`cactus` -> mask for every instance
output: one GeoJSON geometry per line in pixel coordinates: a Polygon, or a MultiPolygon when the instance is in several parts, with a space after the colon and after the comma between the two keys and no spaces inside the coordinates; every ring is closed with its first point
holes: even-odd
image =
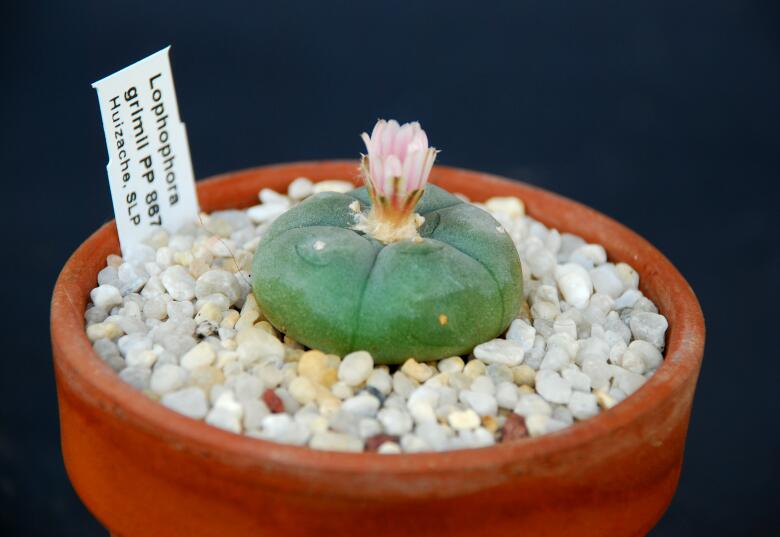
{"type": "Polygon", "coordinates": [[[369,150],[362,167],[367,186],[345,194],[329,192],[314,195],[276,219],[259,243],[253,262],[252,289],[263,313],[276,328],[309,347],[342,355],[355,350],[368,350],[379,363],[399,363],[412,356],[418,360],[432,360],[470,352],[475,345],[500,335],[519,312],[522,296],[522,278],[519,257],[511,239],[491,215],[433,185],[424,186],[436,152],[418,141],[419,124],[384,124],[396,137],[404,136],[404,129],[414,129],[405,158],[418,158],[420,176],[388,166],[391,180],[381,183],[381,172],[373,170],[371,160],[380,161],[382,155],[372,151],[372,137],[364,136],[369,150]]]}

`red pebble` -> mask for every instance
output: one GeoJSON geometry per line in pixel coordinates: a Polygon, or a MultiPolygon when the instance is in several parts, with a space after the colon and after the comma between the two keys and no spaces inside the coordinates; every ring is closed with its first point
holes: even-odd
{"type": "Polygon", "coordinates": [[[525,422],[525,418],[519,414],[511,413],[506,420],[502,430],[501,442],[508,442],[524,438],[528,436],[528,431],[525,422]]]}
{"type": "Polygon", "coordinates": [[[378,434],[367,439],[365,445],[365,450],[371,452],[376,452],[383,443],[388,442],[398,442],[398,437],[386,434],[378,434]]]}
{"type": "Polygon", "coordinates": [[[268,407],[272,413],[280,413],[284,411],[284,406],[283,402],[275,392],[271,389],[266,389],[262,395],[262,399],[268,407]]]}

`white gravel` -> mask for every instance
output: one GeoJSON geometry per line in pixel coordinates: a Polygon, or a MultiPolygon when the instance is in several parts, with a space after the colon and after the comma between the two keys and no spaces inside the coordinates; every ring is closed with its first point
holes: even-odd
{"type": "Polygon", "coordinates": [[[291,182],[286,195],[265,188],[258,195],[259,204],[244,211],[230,210],[201,215],[201,221],[172,234],[160,231],[124,259],[112,254],[98,275],[85,316],[87,334],[99,356],[129,384],[176,412],[229,431],[278,442],[326,450],[357,452],[367,450],[386,454],[484,447],[501,441],[506,417],[515,412],[531,437],[555,432],[612,407],[641,387],[662,363],[668,322],[638,288],[640,275],[627,264],[610,262],[602,245],[589,244],[577,236],[550,229],[526,215],[523,201],[510,197],[493,198],[478,206],[490,211],[516,244],[523,265],[525,305],[502,337],[479,344],[470,356],[454,356],[429,364],[410,359],[400,367],[377,365],[369,353],[361,350],[342,357],[307,349],[276,331],[264,317],[251,294],[249,275],[252,257],[261,236],[274,219],[313,193],[350,190],[352,183],[336,180],[314,183],[303,177],[291,182]]]}

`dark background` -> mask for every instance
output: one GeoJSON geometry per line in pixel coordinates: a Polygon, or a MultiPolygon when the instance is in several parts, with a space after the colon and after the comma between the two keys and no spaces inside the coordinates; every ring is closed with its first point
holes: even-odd
{"type": "Polygon", "coordinates": [[[187,125],[197,177],[260,164],[332,157],[356,157],[363,147],[357,135],[380,117],[421,121],[435,146],[443,149],[439,163],[484,170],[524,180],[584,202],[630,226],[660,248],[686,276],[701,300],[708,326],[707,348],[693,413],[679,491],[653,536],[780,534],[780,463],[778,329],[778,213],[773,184],[778,179],[778,2],[684,1],[342,2],[323,2],[78,2],[4,2],[2,7],[1,154],[3,187],[2,290],[5,332],[0,363],[0,526],[3,535],[106,535],[73,493],[62,465],[48,331],[48,301],[58,270],[77,245],[112,214],[104,167],[107,159],[96,96],[90,83],[170,44],[181,112],[187,125]]]}

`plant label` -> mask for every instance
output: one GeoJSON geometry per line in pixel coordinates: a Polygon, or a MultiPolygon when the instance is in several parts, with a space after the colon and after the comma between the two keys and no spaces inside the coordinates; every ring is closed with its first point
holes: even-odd
{"type": "Polygon", "coordinates": [[[93,84],[97,92],[109,156],[107,170],[120,244],[124,255],[159,229],[176,231],[180,226],[198,220],[199,209],[188,141],[185,126],[180,117],[169,58],[170,46],[93,84]]]}

